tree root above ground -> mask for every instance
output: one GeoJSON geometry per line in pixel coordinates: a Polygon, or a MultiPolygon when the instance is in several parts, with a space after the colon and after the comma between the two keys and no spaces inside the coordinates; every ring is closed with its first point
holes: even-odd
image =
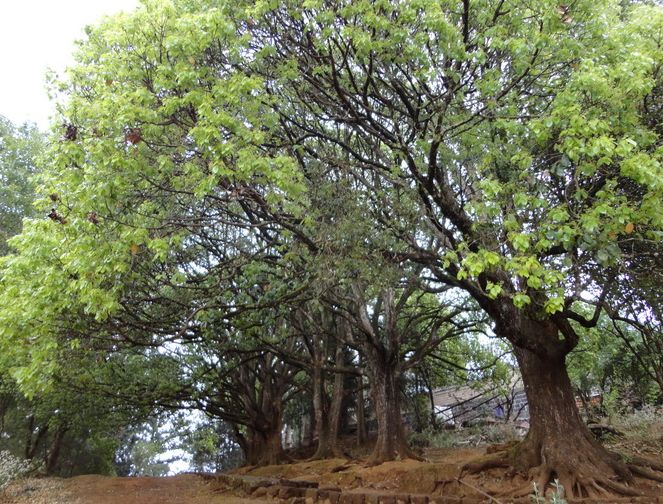
{"type": "Polygon", "coordinates": [[[317,450],[312,456],[307,459],[309,461],[325,460],[333,458],[344,459],[349,459],[352,457],[346,453],[341,449],[336,447],[323,450],[317,450]]]}
{"type": "Polygon", "coordinates": [[[565,496],[569,498],[603,498],[625,496],[637,496],[660,495],[661,489],[653,489],[645,485],[638,485],[635,477],[655,482],[663,482],[663,463],[640,457],[625,457],[595,446],[592,442],[590,449],[583,451],[582,447],[571,447],[566,443],[561,443],[566,447],[553,449],[538,447],[539,455],[532,458],[531,446],[526,446],[523,442],[496,450],[488,450],[488,454],[464,465],[460,474],[467,473],[474,474],[497,468],[507,469],[507,476],[513,478],[517,475],[525,477],[529,481],[526,485],[511,489],[501,495],[512,497],[526,496],[532,493],[534,483],[542,496],[557,481],[564,489],[565,496]]]}
{"type": "Polygon", "coordinates": [[[405,460],[409,459],[414,460],[421,462],[425,462],[427,460],[425,458],[417,454],[409,448],[405,448],[407,449],[402,449],[396,452],[395,456],[383,456],[379,454],[373,453],[366,461],[365,465],[368,467],[377,466],[386,462],[390,462],[396,460],[405,460]]]}

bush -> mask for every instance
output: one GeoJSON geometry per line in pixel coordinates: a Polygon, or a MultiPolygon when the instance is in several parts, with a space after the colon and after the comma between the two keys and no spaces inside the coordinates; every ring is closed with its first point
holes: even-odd
{"type": "Polygon", "coordinates": [[[413,448],[446,448],[464,444],[460,441],[468,434],[459,434],[459,431],[453,430],[437,430],[430,428],[420,432],[409,433],[408,440],[409,445],[413,448]]]}
{"type": "Polygon", "coordinates": [[[621,430],[625,432],[634,433],[632,432],[644,433],[648,432],[652,425],[660,424],[663,417],[663,409],[658,409],[654,406],[646,405],[642,409],[633,411],[632,413],[626,414],[621,416],[613,417],[613,423],[621,430]]]}
{"type": "Polygon", "coordinates": [[[409,446],[413,448],[425,448],[431,446],[431,441],[435,434],[430,430],[426,430],[422,432],[413,432],[409,434],[408,439],[409,446]]]}
{"type": "Polygon", "coordinates": [[[476,446],[486,444],[501,444],[522,439],[523,435],[516,426],[510,423],[490,423],[488,424],[471,426],[458,429],[437,431],[427,430],[420,433],[412,434],[409,439],[411,446],[416,447],[449,448],[468,446],[476,446]]]}
{"type": "Polygon", "coordinates": [[[9,483],[29,473],[33,468],[31,462],[14,456],[8,451],[0,451],[0,490],[4,490],[9,483]]]}
{"type": "Polygon", "coordinates": [[[485,441],[490,444],[500,444],[515,441],[522,439],[522,436],[514,425],[509,423],[501,423],[497,424],[487,425],[482,428],[481,433],[485,441]]]}
{"type": "Polygon", "coordinates": [[[611,417],[609,424],[625,435],[618,437],[608,437],[605,441],[611,448],[624,453],[636,453],[660,457],[663,453],[663,409],[650,406],[646,406],[629,414],[611,417]]]}

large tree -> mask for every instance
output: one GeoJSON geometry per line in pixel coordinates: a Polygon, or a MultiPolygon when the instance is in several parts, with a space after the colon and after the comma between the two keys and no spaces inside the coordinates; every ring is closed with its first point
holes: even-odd
{"type": "MultiPolygon", "coordinates": [[[[348,263],[364,264],[352,254],[372,248],[372,257],[420,271],[439,289],[454,288],[473,299],[492,319],[495,333],[513,345],[529,398],[532,428],[522,444],[470,468],[509,465],[536,478],[543,488],[555,476],[574,494],[630,493],[633,473],[662,477],[605,451],[590,435],[578,414],[564,360],[579,340],[574,324],[594,326],[620,275],[627,275],[630,256],[624,253],[632,239],[661,240],[661,148],[655,121],[648,121],[661,58],[657,36],[663,19],[659,8],[622,9],[616,2],[576,1],[571,7],[546,0],[533,3],[501,0],[422,2],[316,1],[246,4],[185,0],[166,5],[149,2],[136,15],[110,20],[91,32],[63,89],[68,101],[42,192],[47,220],[33,221],[14,243],[20,253],[5,262],[0,329],[3,348],[15,358],[14,376],[28,389],[53,368],[52,349],[76,327],[99,329],[109,342],[131,340],[136,344],[189,341],[210,336],[210,319],[223,327],[241,314],[297,297],[309,277],[281,267],[300,254],[325,257],[325,250],[341,252],[348,263]],[[312,231],[324,224],[304,189],[329,180],[348,181],[347,196],[360,202],[356,229],[324,239],[312,231]],[[576,306],[589,302],[597,306],[588,318],[576,306]]],[[[345,285],[353,288],[358,334],[374,337],[375,328],[363,322],[374,299],[392,307],[375,325],[388,339],[399,338],[389,288],[376,296],[348,276],[345,285]]]]}
{"type": "Polygon", "coordinates": [[[576,324],[594,327],[614,283],[634,258],[624,252],[633,239],[660,241],[663,222],[659,210],[662,198],[660,138],[646,119],[661,62],[659,34],[663,15],[658,7],[625,8],[610,2],[575,2],[572,7],[552,2],[465,2],[309,2],[281,5],[259,4],[246,26],[259,56],[243,66],[264,76],[269,95],[278,97],[276,108],[289,135],[283,141],[295,145],[303,171],[309,163],[321,163],[359,174],[390,209],[397,209],[403,193],[411,189],[420,211],[419,225],[404,228],[402,219],[375,212],[374,225],[390,228],[408,247],[411,259],[427,266],[440,283],[456,286],[472,296],[493,319],[495,334],[511,342],[522,373],[530,407],[531,427],[526,439],[512,449],[467,467],[472,470],[507,465],[532,475],[543,488],[556,476],[573,495],[582,496],[611,491],[633,495],[632,473],[655,475],[606,451],[589,433],[578,413],[564,361],[580,340],[576,324]],[[597,306],[589,318],[577,311],[577,305],[590,301],[597,306]]]}
{"type": "MultiPolygon", "coordinates": [[[[0,359],[0,436],[3,440],[3,448],[28,460],[48,474],[69,475],[93,472],[114,473],[114,453],[121,441],[118,432],[129,425],[142,422],[148,412],[134,408],[130,410],[81,384],[73,369],[91,367],[97,356],[82,351],[74,352],[65,347],[59,359],[77,362],[76,366],[60,370],[54,378],[56,386],[51,390],[26,398],[10,374],[14,362],[10,359],[0,359]]],[[[23,220],[34,217],[35,181],[39,174],[38,160],[46,147],[45,136],[33,125],[16,126],[0,115],[0,257],[10,254],[8,240],[21,232],[23,220]]]]}

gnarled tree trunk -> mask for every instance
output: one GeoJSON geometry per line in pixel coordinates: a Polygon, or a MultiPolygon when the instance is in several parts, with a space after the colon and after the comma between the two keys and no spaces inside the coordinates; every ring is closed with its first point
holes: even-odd
{"type": "Polygon", "coordinates": [[[38,449],[42,446],[42,442],[49,430],[49,425],[46,423],[40,426],[37,430],[36,435],[34,435],[35,429],[35,418],[33,414],[30,414],[28,418],[28,423],[26,437],[26,442],[24,456],[26,459],[31,460],[36,456],[38,449]]]}
{"type": "MultiPolygon", "coordinates": [[[[319,459],[331,457],[342,457],[343,453],[339,445],[339,430],[344,389],[344,374],[340,372],[335,372],[332,390],[331,399],[327,397],[324,375],[321,365],[314,365],[313,372],[313,399],[316,427],[318,435],[318,446],[312,459],[319,459]]],[[[338,343],[335,355],[336,367],[340,369],[344,364],[343,346],[338,343]]]]}
{"type": "MultiPolygon", "coordinates": [[[[558,337],[558,332],[553,324],[528,321],[524,326],[535,332],[523,335],[515,341],[540,339],[542,344],[536,351],[516,346],[514,352],[518,361],[529,405],[530,419],[530,429],[524,440],[506,451],[497,453],[466,466],[471,472],[492,467],[509,467],[528,476],[535,481],[542,492],[555,479],[559,480],[568,496],[579,497],[605,497],[611,493],[630,495],[640,495],[631,485],[634,473],[661,480],[663,476],[655,474],[652,470],[663,470],[663,465],[644,461],[628,464],[618,455],[610,452],[595,439],[580,416],[566,367],[566,354],[558,337]]],[[[523,493],[531,491],[530,485],[523,493]]]]}
{"type": "Polygon", "coordinates": [[[514,450],[514,467],[519,470],[537,472],[539,488],[543,488],[553,478],[557,478],[565,488],[568,495],[587,496],[594,493],[593,485],[599,482],[610,487],[615,486],[610,478],[615,476],[627,482],[632,480],[627,467],[619,458],[607,451],[593,436],[580,416],[563,356],[552,358],[543,358],[527,350],[517,348],[515,352],[519,363],[528,400],[530,416],[530,429],[524,440],[514,450]]]}
{"type": "Polygon", "coordinates": [[[264,354],[254,361],[246,363],[237,370],[236,378],[238,385],[239,400],[244,410],[241,414],[246,418],[240,423],[246,427],[246,435],[242,434],[236,428],[236,434],[245,456],[246,463],[252,465],[273,465],[290,460],[283,449],[281,438],[283,426],[283,412],[284,396],[290,383],[290,372],[286,364],[272,354],[264,354]]]}
{"type": "Polygon", "coordinates": [[[48,453],[46,459],[46,473],[50,475],[54,474],[56,468],[58,463],[63,441],[65,435],[68,429],[66,426],[59,426],[55,433],[48,453]]]}
{"type": "Polygon", "coordinates": [[[326,399],[324,390],[325,386],[324,376],[322,371],[322,367],[320,363],[314,361],[311,376],[313,395],[313,401],[314,423],[318,439],[317,449],[312,458],[317,459],[325,457],[329,449],[328,434],[328,426],[325,420],[327,409],[326,399]]]}
{"type": "MultiPolygon", "coordinates": [[[[334,379],[332,391],[332,398],[330,407],[329,422],[329,438],[333,455],[339,457],[343,456],[341,448],[339,444],[339,434],[341,426],[342,408],[345,396],[345,380],[346,376],[340,372],[334,373],[334,379]]],[[[336,349],[335,362],[337,368],[343,367],[345,363],[345,355],[343,346],[339,344],[336,349]]]]}
{"type": "Polygon", "coordinates": [[[398,320],[400,311],[414,291],[413,284],[401,294],[397,301],[393,289],[386,289],[380,293],[379,302],[373,307],[375,311],[369,316],[364,295],[359,285],[355,283],[353,290],[356,302],[355,307],[358,332],[357,342],[369,380],[372,402],[378,426],[377,440],[371,459],[371,463],[379,464],[397,458],[419,458],[408,448],[400,409],[400,380],[402,369],[401,345],[403,334],[399,331],[398,320]],[[384,320],[379,321],[381,314],[384,320]]]}
{"type": "Polygon", "coordinates": [[[251,425],[247,426],[245,439],[240,445],[244,451],[246,464],[262,466],[279,464],[289,459],[283,449],[281,437],[283,425],[282,416],[282,399],[279,395],[273,396],[263,390],[264,395],[262,399],[260,411],[254,412],[251,425]]]}
{"type": "Polygon", "coordinates": [[[367,359],[372,399],[377,422],[377,438],[375,447],[371,457],[371,462],[377,464],[394,459],[398,456],[405,458],[415,457],[408,447],[403,424],[400,403],[400,374],[394,365],[390,363],[390,358],[379,352],[374,352],[371,358],[367,359]]]}
{"type": "Polygon", "coordinates": [[[245,451],[245,459],[247,464],[259,466],[274,465],[281,463],[286,459],[281,440],[281,422],[279,421],[264,429],[259,430],[254,428],[249,428],[246,438],[246,445],[242,446],[245,451]]]}

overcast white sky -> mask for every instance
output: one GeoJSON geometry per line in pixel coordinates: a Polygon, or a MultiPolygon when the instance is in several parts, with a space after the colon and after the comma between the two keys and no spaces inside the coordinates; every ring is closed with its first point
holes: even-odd
{"type": "Polygon", "coordinates": [[[59,72],[72,63],[71,55],[74,49],[74,41],[83,38],[85,26],[94,23],[104,15],[122,11],[130,11],[139,5],[139,0],[0,0],[0,114],[18,124],[28,121],[36,122],[43,130],[50,124],[48,118],[54,111],[53,105],[49,103],[45,88],[45,74],[48,67],[59,72]]]}

